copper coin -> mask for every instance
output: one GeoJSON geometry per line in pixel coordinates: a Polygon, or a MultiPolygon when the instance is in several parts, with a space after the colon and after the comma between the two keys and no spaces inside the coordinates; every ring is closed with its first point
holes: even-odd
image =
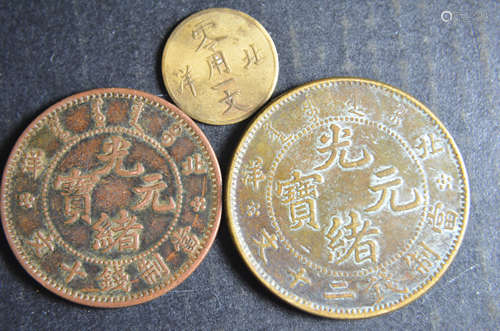
{"type": "Polygon", "coordinates": [[[207,253],[216,235],[221,215],[221,178],[218,163],[209,142],[198,127],[176,107],[157,97],[143,92],[126,89],[98,89],[75,95],[61,101],[43,112],[22,134],[11,153],[4,171],[1,195],[2,223],[9,243],[20,263],[34,278],[49,290],[66,299],[85,305],[103,307],[122,307],[141,303],[160,296],[176,286],[192,273],[207,253]]]}
{"type": "Polygon", "coordinates": [[[165,45],[162,60],[162,69],[164,82],[170,96],[188,115],[201,122],[218,125],[234,123],[248,118],[268,100],[274,90],[277,81],[279,68],[276,48],[270,36],[264,27],[252,17],[239,11],[226,8],[214,8],[201,11],[188,17],[175,28],[165,45]]]}
{"type": "Polygon", "coordinates": [[[228,177],[227,206],[232,234],[239,250],[249,267],[270,290],[292,305],[311,313],[334,318],[362,318],[389,312],[409,303],[427,291],[443,274],[456,254],[465,232],[468,215],[469,199],[468,180],[461,156],[452,138],[439,120],[422,104],[404,92],[385,84],[365,79],[346,78],[317,81],[291,91],[270,104],[249,127],[237,149],[228,177]]]}

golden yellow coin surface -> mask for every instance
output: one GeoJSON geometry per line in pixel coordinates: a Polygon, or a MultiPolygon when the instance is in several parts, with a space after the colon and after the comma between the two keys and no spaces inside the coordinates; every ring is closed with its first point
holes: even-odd
{"type": "Polygon", "coordinates": [[[178,106],[194,119],[205,123],[218,125],[234,123],[248,118],[269,99],[276,85],[278,74],[278,57],[273,41],[263,26],[247,14],[227,8],[217,8],[202,11],[194,14],[179,24],[172,33],[165,46],[162,59],[162,70],[164,82],[169,94],[178,106]]]}
{"type": "Polygon", "coordinates": [[[335,318],[362,318],[389,312],[409,303],[427,291],[443,274],[456,254],[465,232],[469,209],[468,181],[462,158],[451,136],[431,111],[406,93],[385,84],[364,79],[338,78],[313,82],[287,93],[268,106],[249,127],[238,147],[230,169],[226,201],[231,231],[239,251],[250,268],[265,286],[288,303],[314,314],[335,318]]]}

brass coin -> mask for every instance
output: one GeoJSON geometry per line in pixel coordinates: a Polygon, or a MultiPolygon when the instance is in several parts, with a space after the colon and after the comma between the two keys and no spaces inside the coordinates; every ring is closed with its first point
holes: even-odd
{"type": "Polygon", "coordinates": [[[194,122],[174,106],[159,98],[146,93],[127,89],[98,89],[75,95],[65,99],[46,110],[27,128],[17,142],[9,158],[3,175],[1,197],[2,224],[10,245],[20,263],[34,278],[49,290],[66,299],[85,305],[103,307],[122,307],[141,303],[158,297],[176,286],[194,271],[209,250],[218,229],[221,211],[221,178],[217,160],[206,138],[194,122]]]}
{"type": "Polygon", "coordinates": [[[231,230],[239,251],[250,268],[266,287],[287,302],[310,313],[335,318],[359,318],[373,316],[394,310],[414,300],[430,288],[446,270],[456,253],[464,235],[469,209],[468,182],[462,158],[451,136],[435,116],[422,104],[402,91],[382,83],[364,79],[340,78],[313,82],[289,92],[272,103],[259,115],[246,132],[236,151],[228,178],[227,207],[231,230]]]}
{"type": "Polygon", "coordinates": [[[207,9],[196,13],[182,21],[171,34],[165,46],[162,59],[162,69],[164,82],[169,94],[178,106],[194,119],[205,123],[218,125],[234,123],[248,118],[269,99],[276,85],[278,74],[278,57],[273,41],[263,26],[250,16],[239,11],[225,8],[207,9]]]}

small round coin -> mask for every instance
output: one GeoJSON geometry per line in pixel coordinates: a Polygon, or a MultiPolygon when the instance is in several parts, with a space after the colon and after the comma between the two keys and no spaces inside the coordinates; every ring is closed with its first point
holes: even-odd
{"type": "Polygon", "coordinates": [[[61,101],[42,113],[21,135],[9,157],[2,180],[1,201],[2,223],[9,243],[19,261],[28,272],[47,289],[69,300],[85,305],[103,307],[122,307],[141,303],[160,296],[176,286],[192,273],[207,253],[215,237],[219,225],[221,212],[221,176],[216,158],[206,138],[194,122],[174,106],[159,98],[146,93],[127,89],[98,89],[75,95],[61,101]]]}
{"type": "Polygon", "coordinates": [[[257,117],[245,134],[237,149],[230,169],[226,201],[231,231],[238,249],[251,270],[272,292],[291,304],[310,313],[335,318],[360,318],[374,316],[394,310],[416,299],[432,286],[446,270],[458,250],[466,228],[469,204],[467,175],[459,152],[451,136],[435,116],[422,104],[404,92],[382,83],[364,79],[336,78],[313,82],[289,92],[272,103],[257,117]]]}
{"type": "Polygon", "coordinates": [[[164,82],[169,94],[179,107],[194,119],[205,123],[219,125],[235,123],[248,118],[269,99],[276,85],[278,74],[278,57],[273,41],[263,26],[250,16],[239,11],[225,8],[217,8],[202,11],[194,14],[183,21],[174,29],[165,46],[162,59],[162,69],[164,82]]]}

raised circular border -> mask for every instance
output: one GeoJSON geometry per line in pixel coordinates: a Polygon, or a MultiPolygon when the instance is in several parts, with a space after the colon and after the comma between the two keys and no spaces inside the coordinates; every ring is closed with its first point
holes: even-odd
{"type": "MultiPolygon", "coordinates": [[[[376,271],[393,263],[400,258],[409,250],[420,234],[427,217],[427,211],[424,207],[418,219],[414,237],[399,251],[385,261],[377,264],[366,270],[352,272],[338,271],[336,272],[327,267],[323,266],[300,254],[297,250],[284,235],[279,225],[279,222],[272,207],[271,201],[273,182],[266,184],[266,204],[268,208],[268,213],[273,227],[281,237],[285,247],[290,253],[302,263],[308,266],[318,272],[335,277],[360,277],[376,271]]],[[[421,163],[410,149],[408,143],[393,130],[380,123],[375,122],[371,120],[342,116],[334,116],[322,119],[304,128],[296,133],[279,151],[277,155],[271,163],[268,174],[275,174],[277,168],[285,155],[290,149],[292,145],[307,135],[312,134],[312,131],[334,122],[351,122],[373,127],[384,132],[398,142],[402,150],[406,152],[416,165],[418,171],[422,177],[424,183],[422,183],[425,200],[429,199],[429,191],[424,170],[421,163]]]]}
{"type": "Polygon", "coordinates": [[[51,106],[35,118],[23,132],[14,145],[4,168],[0,192],[2,225],[8,242],[16,258],[25,270],[39,283],[54,294],[73,302],[84,305],[103,308],[114,308],[125,307],[140,304],[154,299],[166,293],[180,284],[197,268],[210,249],[216,236],[220,223],[222,208],[222,184],[220,168],[215,154],[208,140],[200,128],[184,113],[177,107],[158,97],[148,93],[136,90],[123,88],[101,88],[75,94],[64,99],[51,106]],[[210,213],[213,223],[208,238],[204,237],[206,244],[191,265],[179,269],[177,277],[172,276],[167,282],[159,284],[153,288],[131,295],[126,295],[108,298],[101,295],[93,295],[68,289],[51,279],[43,272],[34,268],[22,248],[19,238],[14,237],[15,231],[7,214],[8,205],[10,198],[6,191],[11,179],[6,176],[16,164],[12,162],[23,153],[20,149],[32,130],[39,128],[39,122],[53,112],[61,111],[74,104],[101,96],[107,97],[113,95],[144,100],[168,113],[177,120],[183,120],[187,130],[204,148],[203,154],[211,160],[209,170],[214,181],[212,187],[216,195],[216,203],[210,213]]]}
{"type": "Polygon", "coordinates": [[[469,215],[470,203],[468,178],[462,157],[452,137],[441,122],[426,106],[410,95],[388,84],[369,79],[352,77],[335,77],[313,81],[293,89],[280,96],[272,102],[256,116],[246,130],[235,151],[228,173],[225,204],[231,235],[241,256],[249,268],[264,286],[274,294],[293,306],[309,313],[325,317],[344,319],[358,319],[376,316],[391,312],[409,304],[421,296],[437,282],[446,271],[456,255],[465,234],[469,215]],[[386,90],[399,95],[406,99],[431,119],[439,128],[450,144],[456,157],[456,161],[460,169],[463,191],[463,226],[458,236],[455,240],[445,262],[441,264],[441,269],[431,276],[425,284],[419,286],[415,293],[405,296],[403,300],[395,303],[385,304],[379,309],[370,308],[362,312],[357,312],[353,309],[338,309],[342,312],[337,312],[316,303],[311,302],[288,292],[277,284],[275,280],[265,274],[260,274],[261,267],[252,261],[254,257],[245,255],[246,251],[244,244],[239,241],[238,236],[240,235],[236,224],[233,223],[234,216],[232,206],[232,188],[235,184],[233,180],[236,164],[240,162],[239,152],[246,149],[246,141],[260,128],[261,122],[267,119],[282,104],[295,97],[295,95],[309,89],[315,89],[319,86],[326,86],[337,83],[365,85],[386,90]]]}
{"type": "Polygon", "coordinates": [[[256,113],[270,98],[275,89],[278,80],[279,72],[279,62],[276,47],[270,35],[261,23],[251,16],[243,12],[229,8],[210,8],[195,13],[182,20],[174,29],[167,40],[164,47],[162,54],[161,66],[163,81],[169,95],[177,105],[179,103],[177,98],[175,97],[175,93],[167,82],[167,75],[165,71],[167,54],[167,46],[169,43],[188,21],[189,20],[207,13],[223,11],[234,15],[241,16],[253,22],[262,33],[269,44],[272,52],[276,69],[276,73],[270,89],[268,93],[261,103],[255,105],[254,109],[233,120],[228,122],[212,121],[210,119],[194,116],[191,113],[188,108],[183,110],[194,119],[201,122],[212,125],[225,125],[237,123],[246,119],[256,113]]]}
{"type": "Polygon", "coordinates": [[[108,265],[119,265],[133,262],[152,253],[162,244],[167,240],[178,221],[183,207],[183,194],[182,196],[183,187],[178,168],[167,151],[157,142],[152,138],[134,129],[129,129],[121,127],[109,127],[105,128],[99,128],[89,131],[70,141],[53,157],[53,160],[47,169],[45,178],[42,183],[42,190],[41,194],[42,206],[42,213],[46,219],[48,228],[55,236],[60,245],[64,247],[76,256],[90,263],[108,265]],[[175,212],[174,219],[165,234],[154,244],[148,249],[138,254],[134,254],[129,257],[120,258],[107,261],[100,257],[92,257],[84,253],[80,252],[68,243],[59,232],[50,217],[47,198],[52,175],[61,160],[67,153],[70,149],[74,147],[83,140],[97,135],[104,134],[117,133],[115,132],[125,133],[130,136],[160,150],[161,151],[155,151],[166,159],[173,171],[178,191],[177,196],[177,200],[178,204],[175,212]]]}

